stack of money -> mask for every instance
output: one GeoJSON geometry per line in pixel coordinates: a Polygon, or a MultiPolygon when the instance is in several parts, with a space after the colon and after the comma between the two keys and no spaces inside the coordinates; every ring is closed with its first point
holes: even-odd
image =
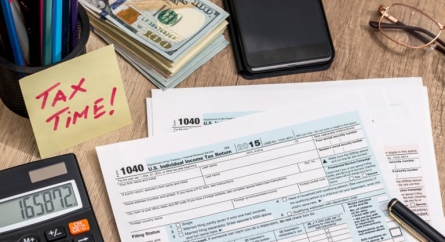
{"type": "Polygon", "coordinates": [[[208,0],[78,0],[88,10],[92,31],[109,44],[114,44],[116,51],[158,87],[162,89],[170,88],[177,85],[228,45],[223,33],[227,25],[228,13],[208,0]]]}

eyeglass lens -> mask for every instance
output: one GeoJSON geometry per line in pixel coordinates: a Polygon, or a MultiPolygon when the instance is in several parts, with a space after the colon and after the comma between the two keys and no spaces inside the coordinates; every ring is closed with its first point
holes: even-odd
{"type": "Polygon", "coordinates": [[[383,16],[380,21],[380,29],[383,33],[396,42],[413,47],[420,47],[428,44],[440,34],[440,29],[437,23],[425,14],[414,8],[408,6],[396,4],[387,9],[386,13],[397,19],[398,23],[394,23],[390,18],[383,16]]]}

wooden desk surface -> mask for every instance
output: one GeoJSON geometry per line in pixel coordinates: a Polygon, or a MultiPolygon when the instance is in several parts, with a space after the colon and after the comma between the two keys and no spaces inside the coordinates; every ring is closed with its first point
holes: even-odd
{"type": "MultiPolygon", "coordinates": [[[[441,184],[442,198],[445,199],[445,136],[443,128],[445,124],[444,102],[445,82],[445,56],[436,51],[411,50],[390,44],[387,48],[387,41],[382,38],[381,34],[368,26],[368,20],[378,20],[377,8],[381,4],[390,4],[390,2],[382,0],[357,1],[343,0],[323,0],[324,5],[336,51],[335,61],[327,71],[248,81],[237,75],[231,47],[229,46],[184,81],[177,87],[196,87],[246,85],[309,82],[354,79],[402,77],[422,77],[424,85],[428,87],[433,133],[438,171],[441,184]]],[[[79,161],[84,177],[105,241],[119,241],[119,238],[95,150],[96,146],[147,137],[147,128],[145,98],[150,97],[150,90],[156,88],[151,82],[141,75],[123,59],[117,56],[134,124],[127,127],[76,146],[60,153],[75,153],[79,161]]],[[[38,160],[40,157],[29,120],[12,113],[0,101],[0,170],[33,161],[38,160]]],[[[417,6],[434,17],[445,22],[445,1],[435,0],[402,0],[403,3],[417,6]]],[[[97,36],[91,34],[87,47],[88,52],[106,45],[97,36]]],[[[222,6],[221,0],[212,0],[217,4],[222,6]]],[[[226,38],[229,38],[226,30],[226,38]]]]}

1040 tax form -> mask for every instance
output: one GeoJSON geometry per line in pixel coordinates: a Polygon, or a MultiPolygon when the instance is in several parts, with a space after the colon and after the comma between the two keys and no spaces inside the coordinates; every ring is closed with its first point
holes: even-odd
{"type": "Polygon", "coordinates": [[[308,104],[249,115],[232,121],[187,131],[98,147],[97,152],[117,226],[122,241],[198,242],[211,241],[382,241],[405,241],[400,228],[390,223],[384,208],[391,197],[400,197],[390,170],[386,169],[386,157],[367,112],[365,100],[360,93],[350,93],[344,97],[315,102],[308,104]]]}

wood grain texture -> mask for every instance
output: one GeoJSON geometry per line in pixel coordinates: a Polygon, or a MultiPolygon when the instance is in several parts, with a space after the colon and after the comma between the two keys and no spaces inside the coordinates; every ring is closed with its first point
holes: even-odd
{"type": "MultiPolygon", "coordinates": [[[[365,1],[337,0],[323,0],[324,5],[336,51],[335,60],[330,69],[325,71],[256,80],[246,80],[237,75],[232,50],[230,46],[224,50],[185,80],[178,87],[196,87],[246,85],[281,83],[316,82],[321,81],[391,77],[422,77],[424,85],[428,87],[429,99],[437,166],[441,183],[442,198],[445,198],[445,175],[444,124],[445,56],[436,51],[410,50],[393,44],[382,38],[381,34],[368,26],[368,20],[378,20],[377,8],[381,4],[388,5],[392,2],[371,0],[365,1]]],[[[117,54],[118,61],[133,121],[132,125],[60,152],[60,154],[76,153],[105,241],[119,241],[119,238],[95,150],[96,146],[147,137],[145,99],[150,96],[150,90],[156,88],[153,84],[139,73],[117,54]]],[[[16,115],[0,101],[0,170],[40,159],[36,143],[29,120],[16,115]]],[[[407,0],[402,3],[416,6],[441,21],[445,21],[445,1],[429,0],[407,0]]],[[[88,52],[106,45],[92,32],[87,47],[88,52]]],[[[222,6],[221,0],[213,0],[217,5],[222,6]]],[[[229,39],[227,31],[224,35],[229,39]]]]}

